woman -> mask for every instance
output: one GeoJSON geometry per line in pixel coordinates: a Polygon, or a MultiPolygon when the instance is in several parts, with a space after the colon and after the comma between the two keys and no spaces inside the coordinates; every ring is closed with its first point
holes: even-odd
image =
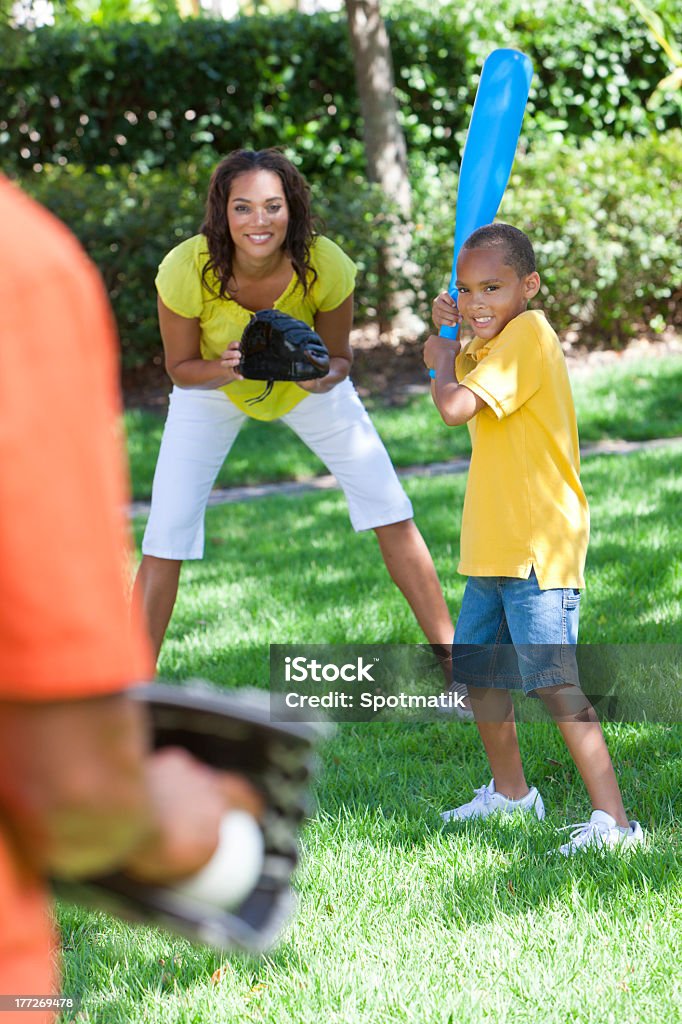
{"type": "Polygon", "coordinates": [[[334,473],[347,498],[352,525],[356,531],[373,529],[390,575],[405,596],[430,643],[450,646],[454,630],[429,551],[412,518],[412,508],[382,443],[348,377],[353,357],[348,339],[352,325],[355,266],[333,241],[314,234],[308,186],[296,168],[277,150],[234,151],[217,166],[211,180],[202,232],[178,245],[163,259],[156,279],[160,328],[165,352],[165,366],[174,386],[154,480],[151,512],[142,546],[143,557],[136,583],[145,609],[151,638],[157,657],[175,604],[182,560],[202,558],[205,506],[215,479],[247,415],[262,420],[283,419],[334,473]],[[330,353],[330,370],[324,378],[302,383],[277,382],[268,397],[250,404],[263,393],[263,381],[244,380],[239,373],[239,339],[254,311],[274,307],[309,323],[321,335],[330,353]]]}

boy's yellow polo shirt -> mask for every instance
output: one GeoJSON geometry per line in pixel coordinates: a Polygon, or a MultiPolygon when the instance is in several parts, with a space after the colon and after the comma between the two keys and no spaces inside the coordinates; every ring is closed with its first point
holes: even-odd
{"type": "MultiPolygon", "coordinates": [[[[217,359],[231,341],[239,340],[253,313],[230,298],[218,299],[219,284],[214,274],[208,274],[208,289],[201,276],[209,256],[206,238],[200,234],[187,239],[171,250],[161,262],[155,281],[158,293],[164,304],[172,311],[183,317],[199,318],[201,331],[201,354],[204,359],[217,359]]],[[[305,294],[294,273],[288,286],[275,303],[275,308],[313,326],[316,312],[336,309],[354,290],[356,270],[354,263],[334,242],[323,236],[317,236],[311,246],[311,265],[318,275],[305,294]]],[[[247,404],[248,399],[260,396],[265,388],[265,381],[244,380],[234,382],[221,388],[233,403],[250,417],[261,420],[274,420],[288,412],[310,393],[292,382],[276,382],[269,396],[253,405],[247,404]]]]}
{"type": "Polygon", "coordinates": [[[527,311],[514,318],[494,340],[475,339],[463,348],[456,360],[456,379],[488,403],[468,424],[472,442],[472,456],[464,504],[458,572],[472,576],[504,576],[527,578],[534,566],[540,589],[584,587],[584,567],[589,536],[589,509],[579,476],[580,463],[577,424],[565,359],[556,335],[541,312],[527,311]]]}

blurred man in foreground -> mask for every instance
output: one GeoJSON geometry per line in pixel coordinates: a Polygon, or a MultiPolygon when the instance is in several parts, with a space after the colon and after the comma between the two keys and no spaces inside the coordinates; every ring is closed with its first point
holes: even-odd
{"type": "Polygon", "coordinates": [[[228,809],[236,806],[258,813],[259,797],[242,778],[218,774],[177,748],[150,754],[144,710],[126,697],[126,689],[151,677],[154,670],[140,616],[130,617],[128,595],[127,480],[120,435],[116,336],[108,304],[98,273],[65,227],[0,176],[1,263],[0,288],[0,1011],[0,1024],[52,1021],[53,1013],[14,1011],[12,997],[42,997],[59,992],[57,945],[45,879],[81,877],[122,867],[140,880],[163,883],[193,874],[210,860],[218,844],[220,822],[228,809]]]}

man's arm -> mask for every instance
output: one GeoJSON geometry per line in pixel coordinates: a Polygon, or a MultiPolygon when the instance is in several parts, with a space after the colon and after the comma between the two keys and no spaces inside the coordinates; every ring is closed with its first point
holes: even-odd
{"type": "Polygon", "coordinates": [[[130,540],[123,512],[128,497],[119,432],[118,360],[114,323],[100,276],[67,229],[0,176],[0,220],[3,224],[0,285],[0,530],[0,828],[22,863],[42,873],[70,877],[100,872],[141,857],[143,870],[150,859],[164,878],[191,873],[207,861],[218,844],[220,819],[233,803],[230,785],[179,750],[151,754],[145,712],[121,691],[152,676],[153,666],[140,617],[130,612],[125,576],[130,540]],[[34,281],[41,280],[38,302],[34,281]]]}
{"type": "Polygon", "coordinates": [[[143,708],[123,694],[87,699],[35,704],[4,701],[0,714],[0,819],[23,861],[45,876],[75,878],[101,874],[118,867],[150,882],[163,882],[190,875],[202,868],[217,849],[220,822],[229,809],[240,808],[258,816],[262,809],[260,797],[243,778],[213,771],[180,749],[170,748],[149,755],[147,722],[143,708]]]}
{"type": "Polygon", "coordinates": [[[145,723],[139,709],[123,695],[110,695],[88,699],[44,703],[7,701],[0,707],[0,815],[23,860],[41,873],[69,876],[101,872],[121,860],[138,841],[144,828],[145,795],[142,783],[147,740],[145,723]]]}

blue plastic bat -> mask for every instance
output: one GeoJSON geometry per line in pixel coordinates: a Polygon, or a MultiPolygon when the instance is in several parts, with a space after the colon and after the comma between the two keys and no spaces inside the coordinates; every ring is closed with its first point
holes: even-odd
{"type": "MultiPolygon", "coordinates": [[[[484,63],[467,134],[461,162],[457,199],[451,280],[448,289],[451,296],[457,301],[456,265],[461,245],[474,230],[493,221],[496,215],[510,176],[533,73],[532,63],[526,55],[514,49],[497,49],[490,54],[484,63]]],[[[439,335],[453,339],[457,337],[458,327],[442,326],[439,335]]]]}

